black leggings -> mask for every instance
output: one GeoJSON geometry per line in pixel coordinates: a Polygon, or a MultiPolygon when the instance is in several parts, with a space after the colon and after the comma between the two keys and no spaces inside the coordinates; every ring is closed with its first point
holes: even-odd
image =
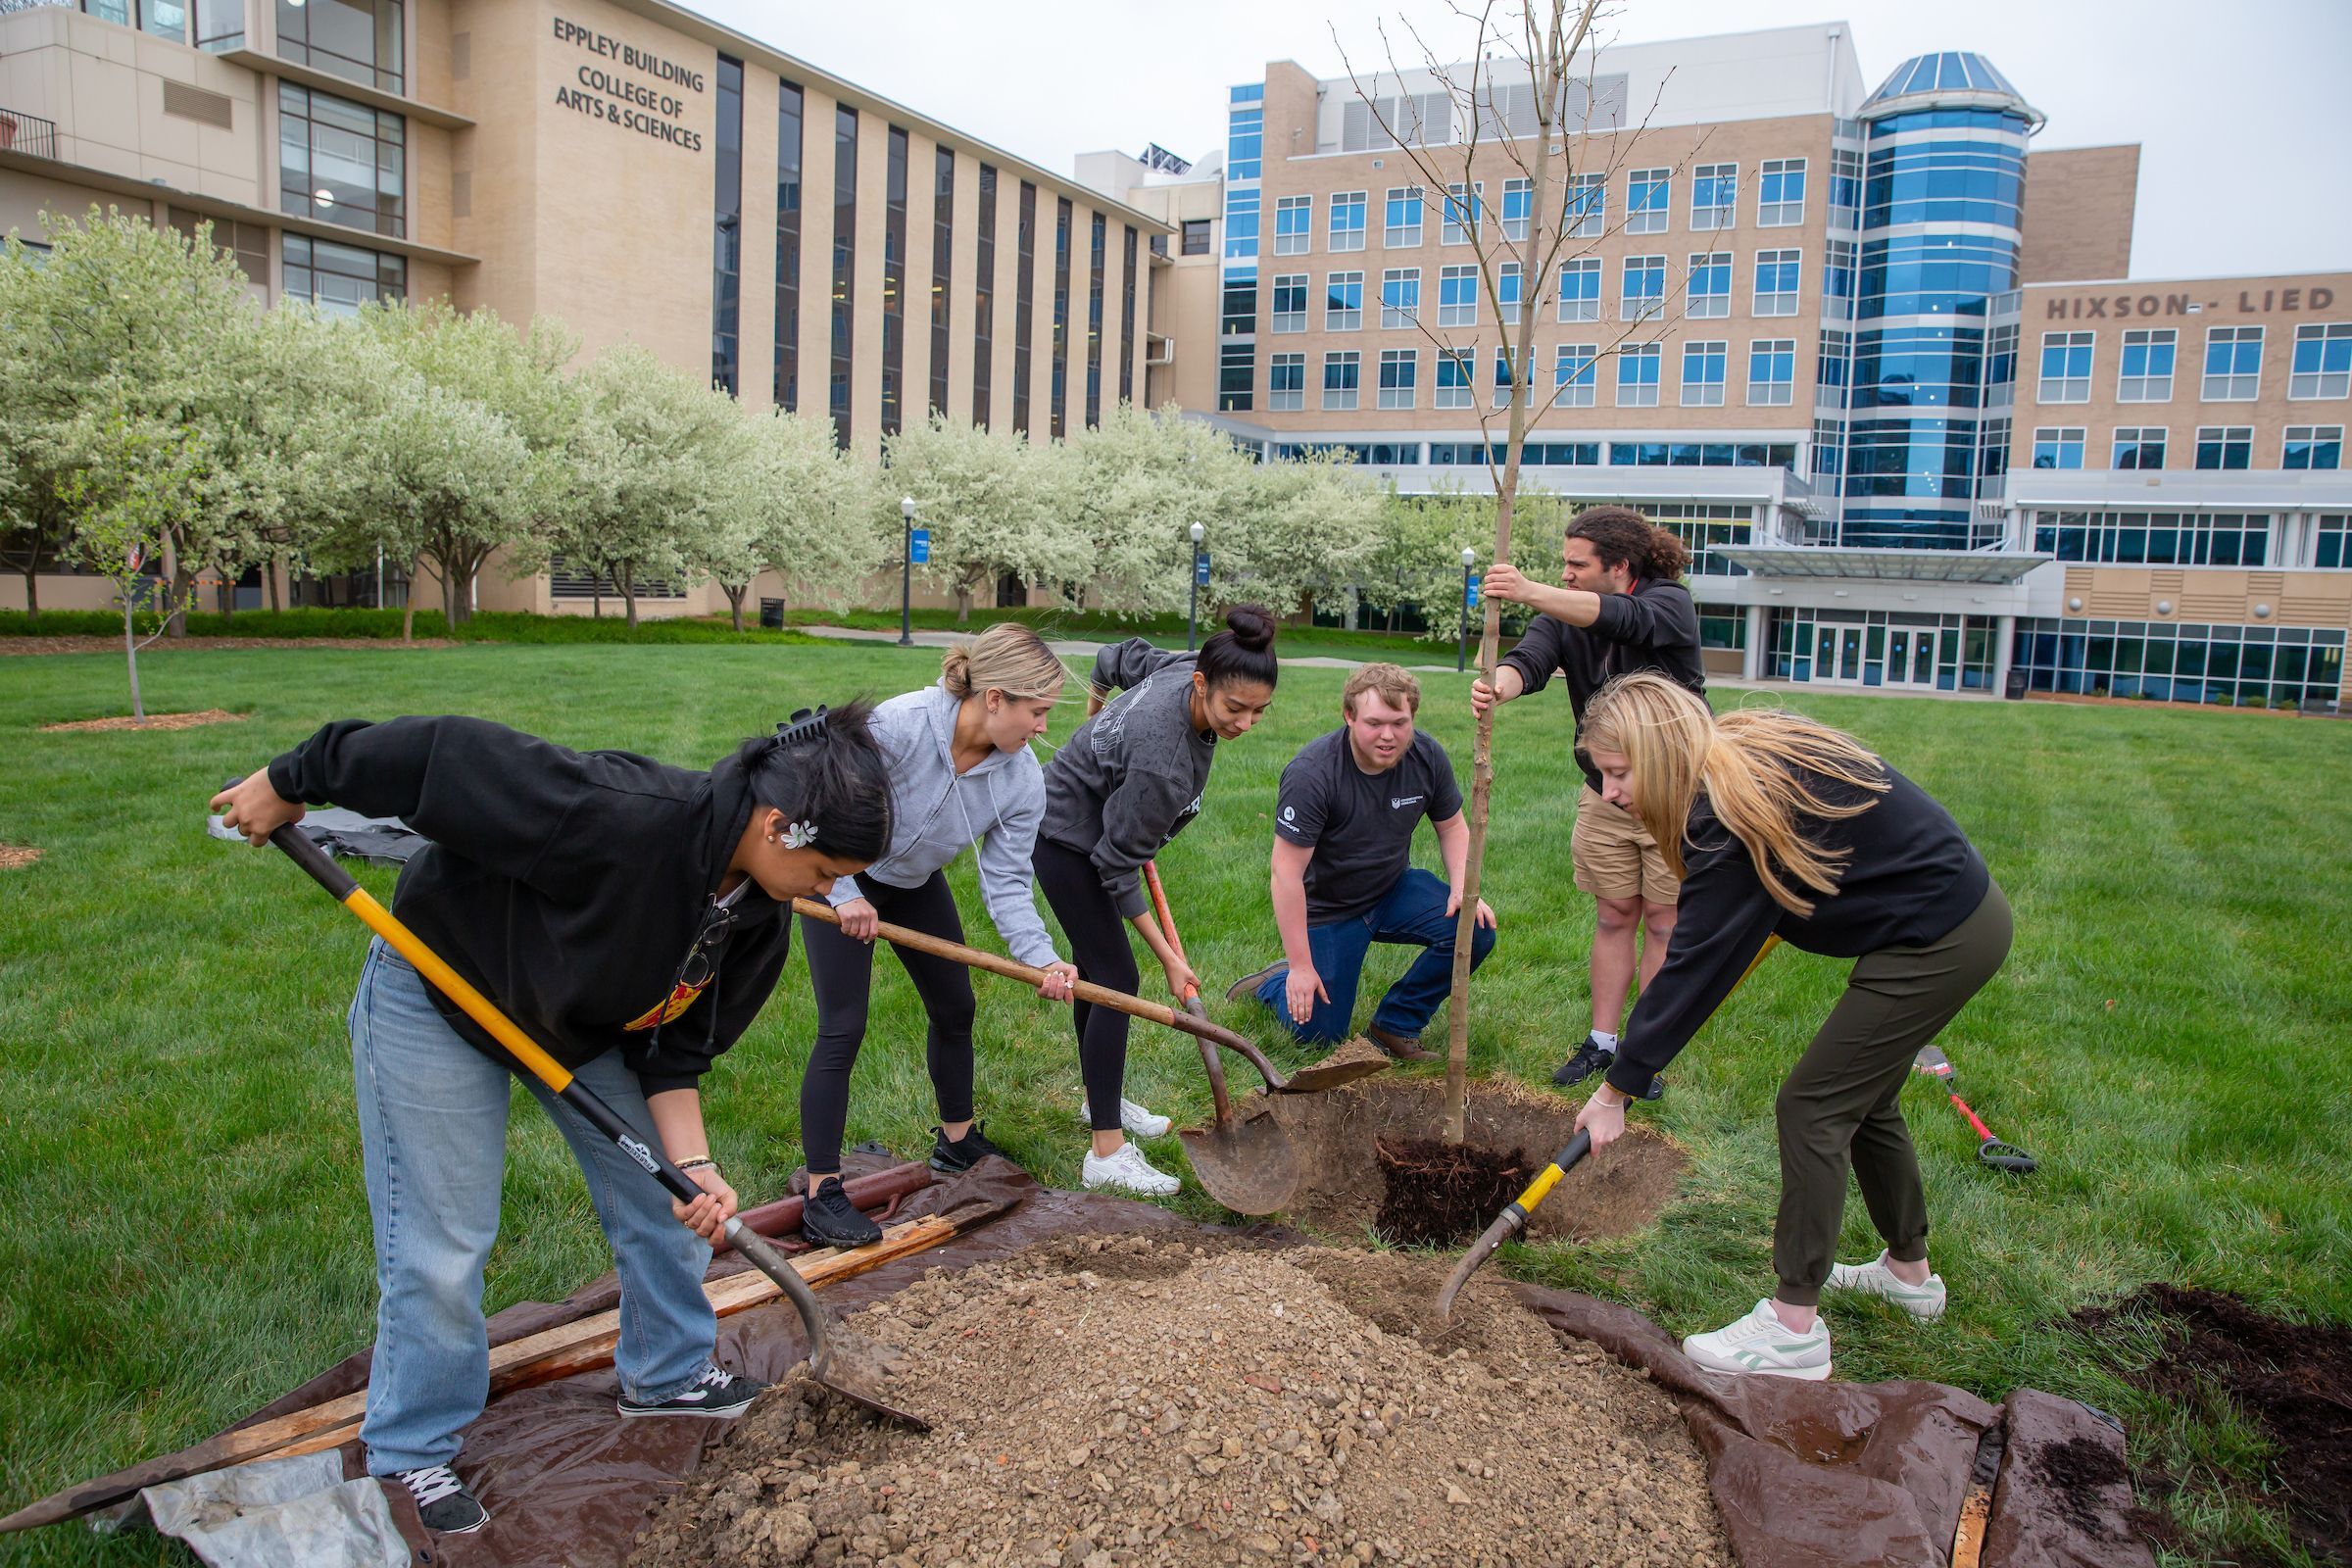
{"type": "MultiPolygon", "coordinates": [[[[1068,938],[1073,962],[1083,980],[1132,995],[1138,989],[1139,969],[1127,937],[1128,923],[1118,913],[1090,857],[1041,836],[1032,855],[1037,883],[1068,938]]],[[[1097,1133],[1121,1130],[1120,1106],[1129,1026],[1127,1013],[1078,1001],[1072,1006],[1091,1125],[1097,1133]]]]}
{"type": "MultiPolygon", "coordinates": [[[[805,1155],[811,1174],[839,1172],[852,1071],[866,1030],[874,945],[847,937],[835,925],[804,915],[800,925],[819,1018],[816,1041],[801,1086],[800,1112],[805,1155]]],[[[951,961],[894,947],[928,1014],[927,1061],[942,1123],[971,1120],[973,1110],[975,998],[966,969],[951,961]]],[[[866,878],[859,884],[882,920],[958,943],[964,939],[959,916],[943,872],[934,871],[922,885],[906,890],[866,878]]]]}

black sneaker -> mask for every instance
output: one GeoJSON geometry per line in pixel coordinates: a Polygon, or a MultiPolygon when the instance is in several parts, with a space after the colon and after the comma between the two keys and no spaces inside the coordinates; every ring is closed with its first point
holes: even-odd
{"type": "Polygon", "coordinates": [[[486,1510],[448,1466],[429,1466],[399,1472],[388,1478],[406,1487],[415,1501],[421,1521],[427,1531],[447,1535],[466,1535],[481,1529],[489,1518],[486,1510]]]}
{"type": "Polygon", "coordinates": [[[1245,976],[1233,983],[1224,994],[1227,1002],[1237,1002],[1254,995],[1263,984],[1274,976],[1288,973],[1289,961],[1285,958],[1276,960],[1264,968],[1245,976]]]}
{"type": "MultiPolygon", "coordinates": [[[[1553,1073],[1553,1084],[1564,1088],[1573,1086],[1597,1073],[1604,1073],[1614,1063],[1615,1054],[1601,1046],[1590,1035],[1574,1054],[1553,1073]]],[[[1665,1088],[1661,1075],[1654,1075],[1647,1091],[1640,1098],[1653,1102],[1662,1098],[1665,1088]]]]}
{"type": "Polygon", "coordinates": [[[963,1137],[952,1142],[946,1139],[941,1128],[934,1126],[935,1142],[928,1163],[935,1171],[952,1174],[967,1171],[983,1158],[992,1155],[1003,1155],[1004,1152],[984,1136],[984,1123],[975,1121],[963,1137]]]}
{"type": "Polygon", "coordinates": [[[623,1396],[617,1401],[618,1412],[622,1417],[680,1416],[726,1418],[741,1414],[769,1385],[711,1365],[692,1387],[659,1403],[640,1402],[623,1396]]]}
{"type": "Polygon", "coordinates": [[[883,1233],[878,1225],[855,1206],[837,1179],[816,1187],[806,1197],[801,1235],[813,1246],[847,1248],[866,1247],[882,1241],[883,1233]]]}

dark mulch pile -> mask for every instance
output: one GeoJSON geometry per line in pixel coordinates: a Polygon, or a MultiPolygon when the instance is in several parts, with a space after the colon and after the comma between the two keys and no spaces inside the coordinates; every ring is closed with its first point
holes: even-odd
{"type": "Polygon", "coordinates": [[[1374,1152],[1387,1188],[1374,1225],[1385,1239],[1402,1246],[1455,1247],[1475,1239],[1529,1182],[1537,1169],[1522,1149],[1503,1152],[1472,1144],[1424,1139],[1375,1140],[1374,1152]]]}
{"type": "MultiPolygon", "coordinates": [[[[2098,1339],[2112,1339],[2126,1325],[2152,1320],[2162,1340],[2165,1353],[2134,1377],[2146,1387],[2183,1403],[2197,1403],[2206,1388],[2218,1388],[2278,1446],[2278,1482],[2289,1501],[2289,1527],[2293,1540],[2320,1560],[2352,1564],[2352,1325],[2297,1325],[2264,1314],[2234,1296],[2154,1282],[2114,1302],[2076,1313],[2074,1326],[2098,1339]]],[[[2141,1477],[2152,1491],[2172,1491],[2164,1477],[2141,1477]]]]}

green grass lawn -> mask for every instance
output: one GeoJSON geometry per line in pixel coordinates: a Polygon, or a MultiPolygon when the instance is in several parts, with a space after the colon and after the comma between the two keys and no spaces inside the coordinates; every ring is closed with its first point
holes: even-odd
{"type": "MultiPolygon", "coordinates": [[[[466,710],[584,747],[618,746],[700,766],[797,706],[920,685],[936,654],[774,645],[166,652],[141,661],[151,710],[233,709],[248,721],[173,733],[38,734],[35,725],[125,710],[122,661],[102,655],[0,659],[0,843],[41,847],[38,863],[0,876],[0,1508],[207,1434],[369,1341],[374,1298],[342,1021],[364,947],[360,928],[280,858],[212,842],[202,830],[208,793],[336,716],[466,710]]],[[[2343,960],[2352,915],[2352,727],[2230,712],[1801,696],[1798,707],[1856,731],[1947,803],[1983,850],[2018,912],[2014,956],[1942,1042],[1995,1128],[2043,1156],[2041,1173],[2021,1182],[1979,1169],[1973,1135],[1923,1080],[1908,1095],[1953,1308],[1930,1329],[1877,1307],[1832,1306],[1840,1376],[1937,1378],[1993,1397],[2026,1382],[2122,1412],[2135,1450],[2186,1483],[2177,1508],[2207,1561],[2269,1548],[2289,1563],[2260,1444],[2221,1406],[2168,1404],[2059,1322],[2075,1307],[2155,1278],[2230,1290],[2291,1316],[2352,1319],[2352,1188],[2342,1117],[2352,1099],[2352,991],[2343,960]]],[[[1654,1119],[1691,1153],[1682,1196],[1653,1231],[1612,1243],[1515,1253],[1522,1275],[1635,1304],[1677,1334],[1720,1325],[1765,1293],[1777,1171],[1769,1112],[1777,1080],[1836,996],[1844,966],[1784,950],[1762,968],[1677,1064],[1654,1119]]],[[[1568,882],[1569,709],[1555,692],[1504,710],[1489,895],[1501,919],[1500,949],[1480,979],[1470,1032],[1476,1070],[1542,1083],[1584,1031],[1592,907],[1568,882]]],[[[1219,984],[1274,952],[1264,863],[1274,778],[1297,746],[1335,723],[1340,671],[1292,669],[1267,724],[1222,752],[1203,816],[1161,859],[1196,964],[1219,984]]],[[[981,1104],[992,1135],[1050,1183],[1076,1183],[1078,1073],[1066,1017],[1012,984],[981,979],[981,1104]]],[[[490,1270],[489,1307],[563,1295],[609,1264],[569,1155],[527,1099],[514,1121],[503,1237],[490,1270]]],[[[747,1195],[773,1196],[798,1160],[796,1092],[814,1019],[797,956],[774,1002],[708,1086],[717,1151],[747,1195]]],[[[849,1132],[916,1152],[932,1120],[912,992],[884,962],[849,1132]]],[[[1190,1041],[1139,1027],[1130,1093],[1189,1122],[1208,1109],[1190,1041]]],[[[71,1527],[0,1541],[4,1561],[130,1563],[164,1555],[152,1539],[108,1544],[71,1527]]],[[[1425,723],[1467,765],[1469,726],[1459,681],[1431,675],[1425,723]]],[[[1858,1200],[1848,1210],[1846,1256],[1872,1246],[1858,1200]]],[[[1363,1006],[1404,960],[1377,949],[1363,1006]]],[[[969,858],[955,880],[984,941],[969,858]]],[[[1264,1040],[1271,1020],[1218,1005],[1264,1040]]]]}

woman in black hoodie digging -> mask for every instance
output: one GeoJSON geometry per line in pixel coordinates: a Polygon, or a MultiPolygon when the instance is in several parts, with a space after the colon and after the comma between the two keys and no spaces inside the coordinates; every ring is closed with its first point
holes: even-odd
{"type": "MultiPolygon", "coordinates": [[[[737,1206],[704,1134],[698,1082],[766,1002],[785,963],[791,930],[782,907],[863,869],[888,847],[890,788],[860,704],[796,720],[698,773],[621,752],[577,753],[486,721],[456,716],[336,721],[213,800],[224,822],[258,844],[317,804],[401,818],[433,842],[403,869],[393,912],[626,1120],[658,1142],[706,1195],[683,1206],[524,1073],[580,1164],[620,1275],[619,1411],[624,1416],[738,1414],[762,1387],[712,1363],[715,1322],[701,1286],[713,1241],[737,1206]]],[[[371,942],[348,1019],[380,1297],[364,1438],[371,1473],[405,1484],[429,1529],[460,1534],[486,1523],[485,1511],[449,1468],[488,1391],[488,1347],[481,1306],[483,1268],[497,1234],[510,1087],[506,1053],[381,940],[371,942]]]]}

